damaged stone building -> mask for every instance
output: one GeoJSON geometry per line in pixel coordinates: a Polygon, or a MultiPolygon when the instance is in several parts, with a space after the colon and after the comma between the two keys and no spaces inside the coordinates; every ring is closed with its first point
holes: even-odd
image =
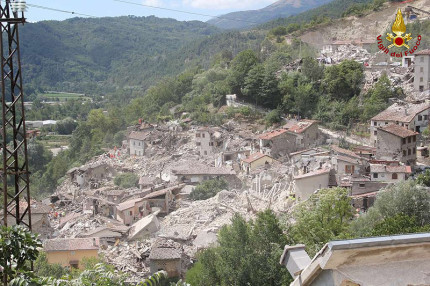
{"type": "Polygon", "coordinates": [[[215,154],[217,150],[222,150],[224,145],[223,133],[221,132],[220,128],[214,127],[201,127],[196,130],[195,135],[195,142],[198,152],[200,156],[211,156],[215,154]]]}

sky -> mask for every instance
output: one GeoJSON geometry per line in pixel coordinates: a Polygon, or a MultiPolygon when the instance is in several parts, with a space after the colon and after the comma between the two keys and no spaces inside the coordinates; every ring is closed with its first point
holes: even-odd
{"type": "MultiPolygon", "coordinates": [[[[210,17],[163,10],[154,8],[128,4],[111,0],[27,0],[27,3],[35,5],[47,7],[60,10],[71,11],[77,13],[86,14],[97,17],[133,15],[138,16],[148,16],[153,15],[163,18],[172,18],[183,21],[193,20],[208,21],[210,17]]],[[[185,11],[194,13],[217,16],[236,11],[259,9],[277,1],[275,0],[178,0],[124,0],[124,1],[165,8],[185,11]]],[[[62,20],[77,16],[71,14],[52,11],[34,7],[29,7],[25,15],[28,22],[35,22],[43,20],[62,20]]]]}

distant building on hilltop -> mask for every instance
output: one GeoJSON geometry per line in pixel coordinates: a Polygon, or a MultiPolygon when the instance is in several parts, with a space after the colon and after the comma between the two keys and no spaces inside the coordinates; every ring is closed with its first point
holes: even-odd
{"type": "Polygon", "coordinates": [[[430,89],[430,49],[426,49],[428,50],[423,50],[416,53],[415,56],[414,82],[414,90],[422,92],[430,89]]]}

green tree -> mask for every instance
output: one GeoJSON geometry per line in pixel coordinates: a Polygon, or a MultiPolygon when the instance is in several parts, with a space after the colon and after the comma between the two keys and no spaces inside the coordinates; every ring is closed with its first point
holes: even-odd
{"type": "Polygon", "coordinates": [[[369,209],[367,213],[361,216],[351,224],[351,233],[361,237],[371,235],[376,228],[382,235],[384,230],[391,230],[386,234],[394,234],[390,231],[398,227],[396,233],[406,233],[415,229],[430,225],[430,195],[427,189],[421,185],[411,180],[391,185],[378,193],[374,206],[369,209]]]}
{"type": "Polygon", "coordinates": [[[3,270],[3,274],[8,282],[13,280],[21,278],[24,280],[29,280],[33,276],[30,270],[30,262],[35,260],[39,253],[38,249],[42,246],[41,242],[37,239],[36,235],[31,233],[24,227],[14,225],[16,226],[8,227],[0,226],[0,266],[3,270]]]}
{"type": "Polygon", "coordinates": [[[244,88],[245,79],[249,72],[259,61],[257,55],[251,50],[246,50],[241,52],[232,60],[231,65],[231,73],[229,77],[229,84],[233,93],[240,95],[242,95],[241,88],[244,88]]]}
{"type": "Polygon", "coordinates": [[[122,188],[129,188],[136,187],[138,183],[139,179],[139,178],[136,174],[132,173],[121,173],[114,178],[114,181],[115,185],[119,186],[122,188]]]}
{"type": "Polygon", "coordinates": [[[281,229],[279,221],[271,210],[268,210],[258,214],[255,222],[251,221],[247,222],[240,215],[236,214],[232,220],[232,225],[223,227],[218,234],[219,247],[208,249],[199,254],[198,261],[187,273],[187,282],[194,286],[209,285],[235,285],[239,286],[254,285],[287,285],[291,280],[290,276],[285,268],[279,264],[279,258],[282,253],[283,248],[287,240],[281,229]]]}
{"type": "Polygon", "coordinates": [[[309,57],[307,57],[303,59],[302,68],[302,72],[307,78],[313,82],[316,82],[322,78],[324,74],[324,66],[319,64],[319,63],[316,59],[309,57]]]}
{"type": "Polygon", "coordinates": [[[228,185],[226,181],[222,179],[212,179],[203,182],[196,186],[192,191],[190,195],[190,199],[193,200],[205,200],[210,198],[214,196],[219,192],[223,190],[227,189],[228,185]]]}
{"type": "Polygon", "coordinates": [[[47,257],[45,252],[40,252],[37,258],[34,263],[34,272],[37,277],[50,277],[54,278],[59,279],[69,274],[69,271],[68,271],[59,264],[52,264],[48,263],[47,257]]]}
{"type": "Polygon", "coordinates": [[[58,121],[56,125],[56,127],[58,134],[65,135],[70,135],[76,128],[78,124],[75,120],[69,117],[62,120],[58,121]]]}
{"type": "Polygon", "coordinates": [[[423,186],[430,187],[430,170],[426,170],[425,172],[417,176],[416,181],[416,183],[423,186]]]}
{"type": "Polygon", "coordinates": [[[290,232],[295,243],[302,243],[306,245],[308,252],[313,255],[327,242],[338,237],[348,230],[349,224],[353,217],[353,211],[347,190],[343,188],[333,188],[331,189],[324,189],[313,195],[306,201],[300,203],[293,213],[293,217],[296,222],[290,228],[290,232]]]}
{"type": "Polygon", "coordinates": [[[274,124],[282,122],[281,112],[279,109],[275,109],[271,111],[266,115],[264,121],[265,119],[266,126],[270,126],[274,124]]]}

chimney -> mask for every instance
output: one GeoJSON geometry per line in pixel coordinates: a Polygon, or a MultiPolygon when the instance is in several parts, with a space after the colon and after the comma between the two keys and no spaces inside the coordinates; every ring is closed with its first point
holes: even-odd
{"type": "Polygon", "coordinates": [[[280,260],[280,265],[285,265],[287,269],[293,278],[295,278],[300,275],[300,273],[312,262],[305,250],[305,245],[299,244],[300,245],[290,246],[286,245],[283,253],[280,260]]]}

